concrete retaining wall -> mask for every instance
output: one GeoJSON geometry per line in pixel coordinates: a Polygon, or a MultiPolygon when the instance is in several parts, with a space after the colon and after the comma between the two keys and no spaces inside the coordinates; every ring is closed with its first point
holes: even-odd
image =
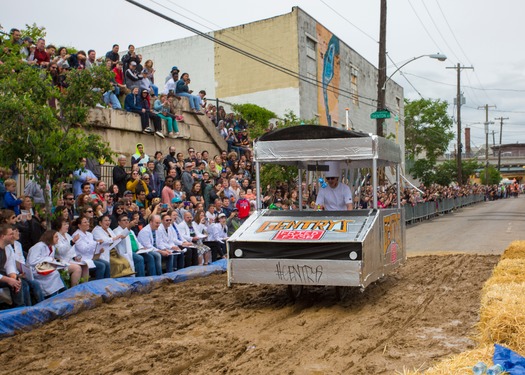
{"type": "MultiPolygon", "coordinates": [[[[135,153],[135,145],[143,142],[145,151],[151,158],[158,149],[166,156],[169,146],[174,145],[177,151],[186,154],[189,147],[193,147],[198,151],[207,150],[212,158],[216,154],[220,154],[220,150],[227,149],[227,144],[218,134],[212,121],[205,115],[196,115],[189,111],[189,104],[186,98],[183,98],[183,112],[184,122],[179,122],[178,126],[182,137],[174,139],[168,138],[163,139],[157,136],[142,133],[140,118],[137,114],[117,110],[98,108],[92,109],[89,117],[89,121],[92,127],[87,131],[98,134],[105,140],[116,153],[129,156],[135,153]]],[[[163,119],[163,133],[167,135],[167,127],[163,119]]]]}

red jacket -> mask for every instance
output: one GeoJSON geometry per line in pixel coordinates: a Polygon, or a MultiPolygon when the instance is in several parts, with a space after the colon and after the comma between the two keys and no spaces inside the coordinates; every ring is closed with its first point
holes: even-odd
{"type": "Polygon", "coordinates": [[[113,71],[115,74],[115,80],[118,84],[123,85],[124,85],[124,76],[123,71],[118,69],[119,68],[114,68],[113,71]]]}

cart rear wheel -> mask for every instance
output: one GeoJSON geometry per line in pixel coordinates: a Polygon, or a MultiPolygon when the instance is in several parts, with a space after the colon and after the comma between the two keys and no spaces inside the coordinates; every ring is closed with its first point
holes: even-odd
{"type": "Polygon", "coordinates": [[[287,291],[289,298],[293,301],[294,301],[300,297],[302,295],[304,290],[304,286],[302,285],[288,285],[287,287],[287,291]]]}
{"type": "Polygon", "coordinates": [[[339,300],[341,300],[345,299],[348,295],[350,291],[350,287],[346,286],[336,286],[335,290],[336,294],[336,298],[339,300]]]}

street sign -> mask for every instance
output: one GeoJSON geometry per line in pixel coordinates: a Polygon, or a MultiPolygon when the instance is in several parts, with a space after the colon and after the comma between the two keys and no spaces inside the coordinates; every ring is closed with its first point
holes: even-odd
{"type": "Polygon", "coordinates": [[[386,110],[380,110],[382,111],[377,111],[372,113],[370,116],[371,119],[381,119],[390,118],[391,116],[391,115],[390,111],[386,110]]]}

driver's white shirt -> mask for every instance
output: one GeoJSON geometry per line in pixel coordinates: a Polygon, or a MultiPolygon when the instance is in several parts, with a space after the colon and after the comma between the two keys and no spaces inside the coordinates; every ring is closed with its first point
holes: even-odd
{"type": "Polygon", "coordinates": [[[328,184],[328,186],[324,188],[320,188],[320,190],[316,200],[316,205],[320,205],[324,206],[325,210],[331,211],[348,210],[346,205],[352,203],[352,196],[351,189],[346,185],[338,181],[338,184],[336,188],[331,188],[328,184]]]}

